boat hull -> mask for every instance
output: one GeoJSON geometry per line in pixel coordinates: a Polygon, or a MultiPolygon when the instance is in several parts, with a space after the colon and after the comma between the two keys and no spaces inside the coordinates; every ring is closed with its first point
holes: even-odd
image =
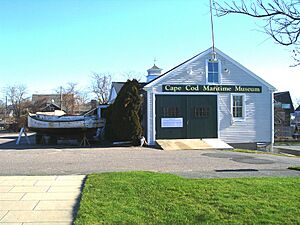
{"type": "Polygon", "coordinates": [[[28,115],[28,128],[32,131],[42,135],[61,136],[68,137],[95,134],[98,128],[104,127],[105,123],[105,119],[99,118],[101,119],[95,119],[97,118],[89,116],[85,116],[75,117],[77,116],[66,118],[59,118],[56,120],[51,119],[49,120],[43,120],[46,118],[39,118],[38,116],[28,115]]]}
{"type": "Polygon", "coordinates": [[[86,136],[93,136],[96,134],[97,130],[97,128],[82,129],[83,128],[43,128],[29,128],[30,131],[35,132],[39,135],[45,135],[58,137],[69,138],[81,138],[85,135],[86,136]]]}

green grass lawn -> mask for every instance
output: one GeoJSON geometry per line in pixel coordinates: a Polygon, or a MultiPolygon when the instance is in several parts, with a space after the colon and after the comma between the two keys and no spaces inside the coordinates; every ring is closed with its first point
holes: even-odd
{"type": "Polygon", "coordinates": [[[100,224],[222,224],[300,224],[300,178],[249,178],[227,179],[187,179],[179,177],[175,175],[146,172],[126,172],[122,173],[111,173],[95,174],[89,175],[86,181],[75,224],[89,224],[93,225],[100,224]]]}
{"type": "Polygon", "coordinates": [[[279,154],[278,154],[270,152],[260,151],[256,150],[240,149],[232,149],[234,150],[229,150],[227,151],[233,152],[246,153],[261,154],[266,154],[277,155],[281,155],[279,154]]]}
{"type": "Polygon", "coordinates": [[[277,146],[299,146],[300,145],[300,141],[299,140],[297,141],[291,141],[279,142],[275,142],[274,145],[277,146]]]}
{"type": "Polygon", "coordinates": [[[285,154],[278,153],[268,152],[255,150],[239,149],[234,149],[232,150],[228,150],[226,151],[234,152],[245,153],[260,154],[264,154],[278,156],[293,157],[300,157],[300,156],[297,156],[285,154]]]}

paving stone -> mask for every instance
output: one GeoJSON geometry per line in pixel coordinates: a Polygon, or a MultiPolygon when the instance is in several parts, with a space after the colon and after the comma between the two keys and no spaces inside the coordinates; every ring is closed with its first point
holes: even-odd
{"type": "Polygon", "coordinates": [[[68,176],[58,176],[56,180],[57,181],[67,181],[71,180],[76,181],[82,181],[85,177],[85,175],[78,175],[72,176],[74,175],[70,175],[68,176]]]}
{"type": "Polygon", "coordinates": [[[46,211],[9,211],[4,217],[1,221],[2,222],[33,222],[39,224],[41,223],[39,222],[47,222],[53,224],[52,222],[71,222],[73,218],[72,213],[71,211],[67,210],[68,211],[64,211],[60,210],[62,211],[47,211],[47,213],[44,212],[46,211]]]}
{"type": "Polygon", "coordinates": [[[0,180],[4,180],[2,181],[7,180],[5,181],[14,180],[19,180],[19,181],[23,180],[25,176],[2,176],[1,175],[0,180]]]}
{"type": "MultiPolygon", "coordinates": [[[[3,223],[1,222],[0,224],[3,225],[23,225],[23,223],[3,223]]],[[[33,224],[32,223],[32,225],[33,225],[33,224]]]]}
{"type": "Polygon", "coordinates": [[[81,187],[82,182],[85,176],[0,176],[0,225],[15,225],[13,224],[22,225],[71,225],[73,218],[73,208],[79,195],[80,195],[81,187]]]}
{"type": "MultiPolygon", "coordinates": [[[[16,186],[12,188],[9,192],[11,193],[15,193],[19,192],[28,193],[45,192],[49,189],[49,186],[16,186]]],[[[0,188],[1,190],[1,185],[0,188]]]]}
{"type": "Polygon", "coordinates": [[[26,193],[22,199],[21,199],[22,201],[29,200],[73,200],[77,198],[78,197],[78,193],[26,193]]]}
{"type": "Polygon", "coordinates": [[[24,194],[25,193],[1,193],[0,196],[0,201],[3,200],[14,200],[12,201],[16,200],[20,200],[24,194]]]}
{"type": "Polygon", "coordinates": [[[53,181],[57,179],[57,176],[24,176],[23,180],[40,180],[49,181],[53,181]]]}
{"type": "Polygon", "coordinates": [[[10,190],[14,187],[12,186],[0,186],[0,193],[5,192],[9,192],[9,190],[10,190]]]}
{"type": "Polygon", "coordinates": [[[0,221],[1,223],[1,219],[5,216],[3,215],[7,214],[8,211],[6,210],[2,210],[4,211],[0,211],[0,221]]]}
{"type": "Polygon", "coordinates": [[[24,181],[37,180],[41,180],[52,181],[56,180],[58,176],[0,176],[0,181],[24,181]]]}
{"type": "Polygon", "coordinates": [[[38,201],[0,201],[0,210],[33,210],[33,208],[37,205],[38,201]]]}
{"type": "Polygon", "coordinates": [[[47,192],[51,193],[62,192],[66,192],[70,193],[70,192],[74,193],[78,193],[79,194],[81,190],[81,188],[80,187],[66,186],[51,186],[47,192]]]}
{"type": "Polygon", "coordinates": [[[37,206],[36,206],[34,210],[68,210],[66,209],[72,210],[74,206],[77,203],[74,201],[65,201],[62,200],[58,201],[40,201],[37,206]]]}
{"type": "Polygon", "coordinates": [[[6,180],[2,182],[1,181],[0,186],[32,186],[38,181],[34,180],[26,180],[28,181],[24,180],[6,180]]]}
{"type": "Polygon", "coordinates": [[[35,183],[35,186],[71,186],[80,187],[82,183],[81,181],[71,180],[69,181],[39,181],[35,183]]]}
{"type": "Polygon", "coordinates": [[[46,222],[42,222],[40,223],[22,223],[22,225],[72,225],[72,223],[70,222],[52,222],[50,223],[46,222]]]}

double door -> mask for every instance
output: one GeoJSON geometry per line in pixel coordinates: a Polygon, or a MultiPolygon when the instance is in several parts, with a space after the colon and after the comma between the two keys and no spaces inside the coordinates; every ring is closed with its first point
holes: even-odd
{"type": "Polygon", "coordinates": [[[156,139],[178,139],[201,138],[213,138],[217,137],[217,95],[156,95],[156,139]]]}

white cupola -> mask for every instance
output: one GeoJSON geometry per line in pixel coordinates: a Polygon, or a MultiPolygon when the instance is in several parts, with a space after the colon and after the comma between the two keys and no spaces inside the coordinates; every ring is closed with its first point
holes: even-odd
{"type": "Polygon", "coordinates": [[[148,73],[147,78],[147,82],[149,82],[155,79],[161,75],[161,73],[162,69],[156,66],[154,62],[154,64],[153,67],[147,70],[148,73]]]}

